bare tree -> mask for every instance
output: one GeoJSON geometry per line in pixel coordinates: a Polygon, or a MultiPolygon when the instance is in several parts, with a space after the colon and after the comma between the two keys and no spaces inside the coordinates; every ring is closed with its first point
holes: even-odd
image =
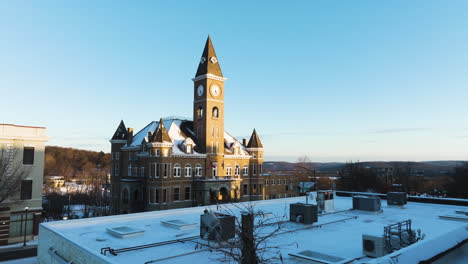
{"type": "Polygon", "coordinates": [[[314,182],[314,186],[316,189],[317,182],[316,171],[313,166],[311,161],[308,156],[304,155],[304,156],[299,157],[295,166],[295,175],[298,182],[314,182]]]}
{"type": "Polygon", "coordinates": [[[30,168],[24,167],[19,156],[20,155],[18,150],[12,146],[0,146],[0,203],[17,198],[19,192],[21,188],[21,184],[24,179],[30,174],[30,168]]]}
{"type": "MultiPolygon", "coordinates": [[[[280,252],[280,248],[287,245],[272,245],[269,239],[280,234],[286,223],[286,215],[280,216],[268,217],[266,213],[255,209],[254,203],[241,203],[239,204],[230,204],[241,212],[241,219],[236,217],[236,233],[234,238],[223,242],[219,241],[214,245],[209,243],[205,244],[198,243],[196,247],[207,247],[211,250],[222,254],[220,262],[247,264],[260,264],[283,263],[283,258],[280,252]]],[[[235,215],[235,212],[226,206],[221,212],[231,215],[235,215]]]]}

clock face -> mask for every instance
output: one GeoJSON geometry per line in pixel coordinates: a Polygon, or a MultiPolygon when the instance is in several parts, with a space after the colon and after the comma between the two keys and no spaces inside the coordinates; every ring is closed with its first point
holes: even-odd
{"type": "Polygon", "coordinates": [[[220,94],[220,90],[219,86],[218,86],[215,84],[211,86],[211,94],[216,97],[217,96],[220,94]]]}
{"type": "Polygon", "coordinates": [[[197,88],[197,94],[198,96],[202,96],[204,91],[204,89],[203,85],[199,85],[197,88]]]}

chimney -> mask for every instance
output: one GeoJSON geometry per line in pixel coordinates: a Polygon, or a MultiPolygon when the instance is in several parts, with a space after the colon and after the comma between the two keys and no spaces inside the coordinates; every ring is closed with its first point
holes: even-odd
{"type": "Polygon", "coordinates": [[[245,146],[247,146],[247,139],[245,138],[242,139],[242,144],[245,146]]]}
{"type": "Polygon", "coordinates": [[[133,128],[128,128],[127,135],[128,133],[127,141],[127,145],[130,145],[132,143],[133,139],[133,128]]]}

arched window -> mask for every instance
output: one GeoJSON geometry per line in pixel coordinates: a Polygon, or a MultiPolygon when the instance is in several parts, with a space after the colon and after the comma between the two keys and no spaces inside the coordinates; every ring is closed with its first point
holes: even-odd
{"type": "Polygon", "coordinates": [[[213,107],[212,114],[212,115],[214,118],[218,118],[219,116],[219,109],[217,107],[213,107]]]}
{"type": "Polygon", "coordinates": [[[197,110],[197,117],[201,119],[203,116],[203,108],[201,107],[200,106],[197,110]]]}
{"type": "Polygon", "coordinates": [[[181,175],[181,168],[179,164],[175,164],[173,170],[173,176],[176,177],[180,177],[181,175]]]}
{"type": "Polygon", "coordinates": [[[185,164],[185,177],[191,177],[192,171],[191,165],[187,164],[186,166],[185,164]]]}
{"type": "Polygon", "coordinates": [[[123,191],[122,196],[122,200],[123,204],[128,204],[129,198],[129,193],[127,188],[124,188],[123,191]]]}
{"type": "Polygon", "coordinates": [[[201,177],[202,175],[202,166],[198,164],[195,166],[195,176],[197,177],[201,177]]]}

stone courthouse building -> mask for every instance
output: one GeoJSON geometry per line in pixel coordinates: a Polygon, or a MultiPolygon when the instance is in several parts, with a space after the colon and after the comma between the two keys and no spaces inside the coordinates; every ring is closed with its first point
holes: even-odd
{"type": "Polygon", "coordinates": [[[248,142],[244,138],[241,142],[225,131],[224,110],[224,78],[210,37],[208,37],[193,83],[193,119],[162,119],[152,122],[135,134],[132,128],[127,128],[122,120],[111,140],[112,164],[111,176],[113,205],[113,213],[127,213],[204,205],[235,201],[258,200],[264,198],[264,180],[262,175],[263,155],[263,145],[254,129],[248,142]]]}

